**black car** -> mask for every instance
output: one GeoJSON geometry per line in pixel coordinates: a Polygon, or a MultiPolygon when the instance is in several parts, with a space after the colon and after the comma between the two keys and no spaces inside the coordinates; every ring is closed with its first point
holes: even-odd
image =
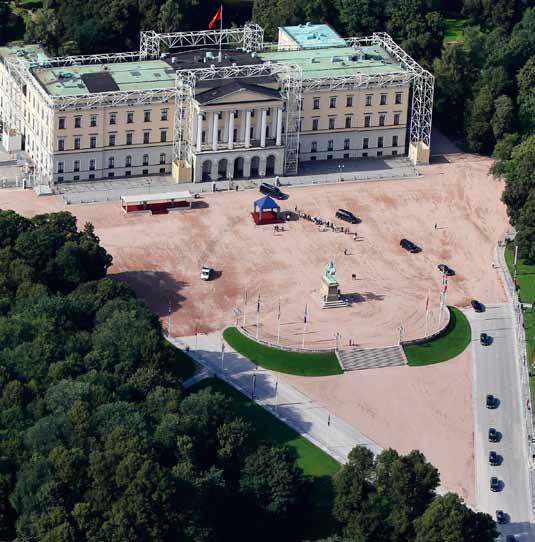
{"type": "Polygon", "coordinates": [[[496,513],[496,520],[498,524],[505,524],[507,521],[507,517],[505,513],[501,510],[497,510],[496,513]]]}
{"type": "Polygon", "coordinates": [[[284,195],[282,191],[277,187],[268,183],[265,183],[265,182],[260,184],[259,189],[260,192],[266,195],[268,195],[278,199],[283,199],[284,195]]]}
{"type": "Polygon", "coordinates": [[[357,224],[361,222],[359,218],[349,211],[342,209],[338,209],[335,214],[336,218],[343,220],[352,224],[357,224]]]}
{"type": "Polygon", "coordinates": [[[499,442],[499,441],[501,437],[500,433],[494,428],[489,428],[488,435],[489,442],[499,442]]]}
{"type": "Polygon", "coordinates": [[[498,466],[500,463],[500,456],[494,451],[490,451],[489,454],[489,464],[492,466],[498,466]]]}
{"type": "Polygon", "coordinates": [[[500,480],[496,477],[491,477],[490,482],[490,487],[491,491],[496,492],[500,491],[501,489],[501,484],[500,480]]]}
{"type": "Polygon", "coordinates": [[[471,300],[471,305],[474,310],[479,313],[483,312],[485,311],[485,307],[482,303],[477,300],[473,299],[475,300],[471,300]]]}
{"type": "Polygon", "coordinates": [[[492,409],[494,409],[498,407],[498,400],[497,398],[490,394],[489,393],[486,397],[486,404],[487,408],[492,409]]]}
{"type": "Polygon", "coordinates": [[[422,249],[409,240],[407,239],[401,239],[400,244],[401,247],[408,251],[412,253],[417,253],[421,252],[422,249]]]}
{"type": "Polygon", "coordinates": [[[439,263],[438,268],[441,272],[446,274],[447,276],[451,276],[455,275],[455,271],[445,264],[440,264],[439,263]]]}
{"type": "Polygon", "coordinates": [[[480,336],[480,343],[484,346],[490,345],[491,339],[489,335],[485,333],[481,333],[480,336]]]}

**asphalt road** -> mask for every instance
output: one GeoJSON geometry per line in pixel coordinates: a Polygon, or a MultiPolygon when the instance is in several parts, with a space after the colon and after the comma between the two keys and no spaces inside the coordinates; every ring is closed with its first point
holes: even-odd
{"type": "Polygon", "coordinates": [[[520,542],[535,541],[535,531],[530,523],[531,515],[528,462],[526,447],[527,437],[522,412],[522,406],[519,369],[516,362],[512,312],[507,304],[486,306],[486,312],[478,313],[470,309],[465,312],[472,326],[473,376],[473,392],[475,431],[476,508],[490,514],[495,518],[496,510],[503,510],[508,516],[507,524],[498,526],[502,535],[514,534],[520,542]],[[499,443],[490,443],[487,432],[491,426],[503,434],[499,443]],[[492,394],[500,401],[497,409],[487,409],[486,404],[486,394],[492,394]],[[499,466],[491,466],[488,460],[491,449],[503,458],[499,466]],[[495,493],[490,490],[490,476],[496,476],[501,482],[501,490],[495,493]],[[485,332],[492,337],[491,345],[483,346],[480,342],[480,332],[485,332]]]}

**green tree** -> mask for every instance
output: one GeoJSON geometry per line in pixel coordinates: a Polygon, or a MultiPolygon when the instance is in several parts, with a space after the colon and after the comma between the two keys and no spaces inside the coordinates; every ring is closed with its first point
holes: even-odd
{"type": "Polygon", "coordinates": [[[535,192],[533,189],[529,195],[519,214],[519,216],[516,227],[517,229],[517,235],[515,241],[518,244],[520,257],[529,263],[535,263],[535,192]]]}
{"type": "Polygon", "coordinates": [[[336,6],[338,13],[340,25],[345,35],[355,36],[364,35],[369,35],[382,29],[384,25],[386,15],[385,11],[387,2],[383,0],[378,1],[370,0],[337,0],[336,6]]]}
{"type": "Polygon", "coordinates": [[[517,78],[519,90],[518,91],[519,117],[520,124],[525,133],[535,133],[535,55],[529,59],[518,73],[517,78]]]}
{"type": "Polygon", "coordinates": [[[501,95],[495,100],[494,105],[495,110],[491,120],[492,129],[495,140],[502,138],[505,134],[513,131],[514,119],[514,105],[512,100],[509,96],[501,95]]]}

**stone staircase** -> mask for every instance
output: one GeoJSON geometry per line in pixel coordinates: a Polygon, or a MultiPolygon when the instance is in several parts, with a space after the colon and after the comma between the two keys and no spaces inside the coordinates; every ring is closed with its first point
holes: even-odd
{"type": "Polygon", "coordinates": [[[400,366],[406,364],[406,360],[402,346],[391,346],[393,347],[375,348],[355,348],[338,351],[337,354],[338,359],[344,371],[389,367],[392,366],[400,366]]]}
{"type": "Polygon", "coordinates": [[[341,307],[349,306],[349,302],[343,299],[339,299],[341,300],[329,301],[323,302],[322,307],[322,309],[338,308],[341,307]]]}

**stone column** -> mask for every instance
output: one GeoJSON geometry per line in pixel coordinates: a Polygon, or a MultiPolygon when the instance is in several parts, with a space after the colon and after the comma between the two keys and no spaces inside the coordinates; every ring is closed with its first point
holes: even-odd
{"type": "Polygon", "coordinates": [[[228,132],[228,147],[229,149],[233,149],[234,136],[233,131],[234,133],[234,111],[229,111],[228,132]]]}
{"type": "Polygon", "coordinates": [[[251,111],[247,109],[246,113],[245,134],[245,147],[248,148],[250,147],[250,138],[251,118],[251,111]]]}
{"type": "Polygon", "coordinates": [[[261,127],[260,142],[260,146],[265,148],[266,144],[266,136],[267,116],[267,112],[264,108],[261,111],[261,127]]]}
{"type": "Polygon", "coordinates": [[[203,113],[198,111],[197,116],[197,131],[196,135],[197,139],[197,152],[200,152],[202,149],[202,143],[203,113]]]}
{"type": "Polygon", "coordinates": [[[218,148],[218,112],[214,112],[213,115],[212,120],[213,118],[212,127],[213,125],[212,132],[212,150],[217,152],[218,148]]]}
{"type": "Polygon", "coordinates": [[[277,113],[276,134],[276,145],[281,145],[282,133],[282,122],[283,112],[282,107],[277,109],[277,113]]]}

